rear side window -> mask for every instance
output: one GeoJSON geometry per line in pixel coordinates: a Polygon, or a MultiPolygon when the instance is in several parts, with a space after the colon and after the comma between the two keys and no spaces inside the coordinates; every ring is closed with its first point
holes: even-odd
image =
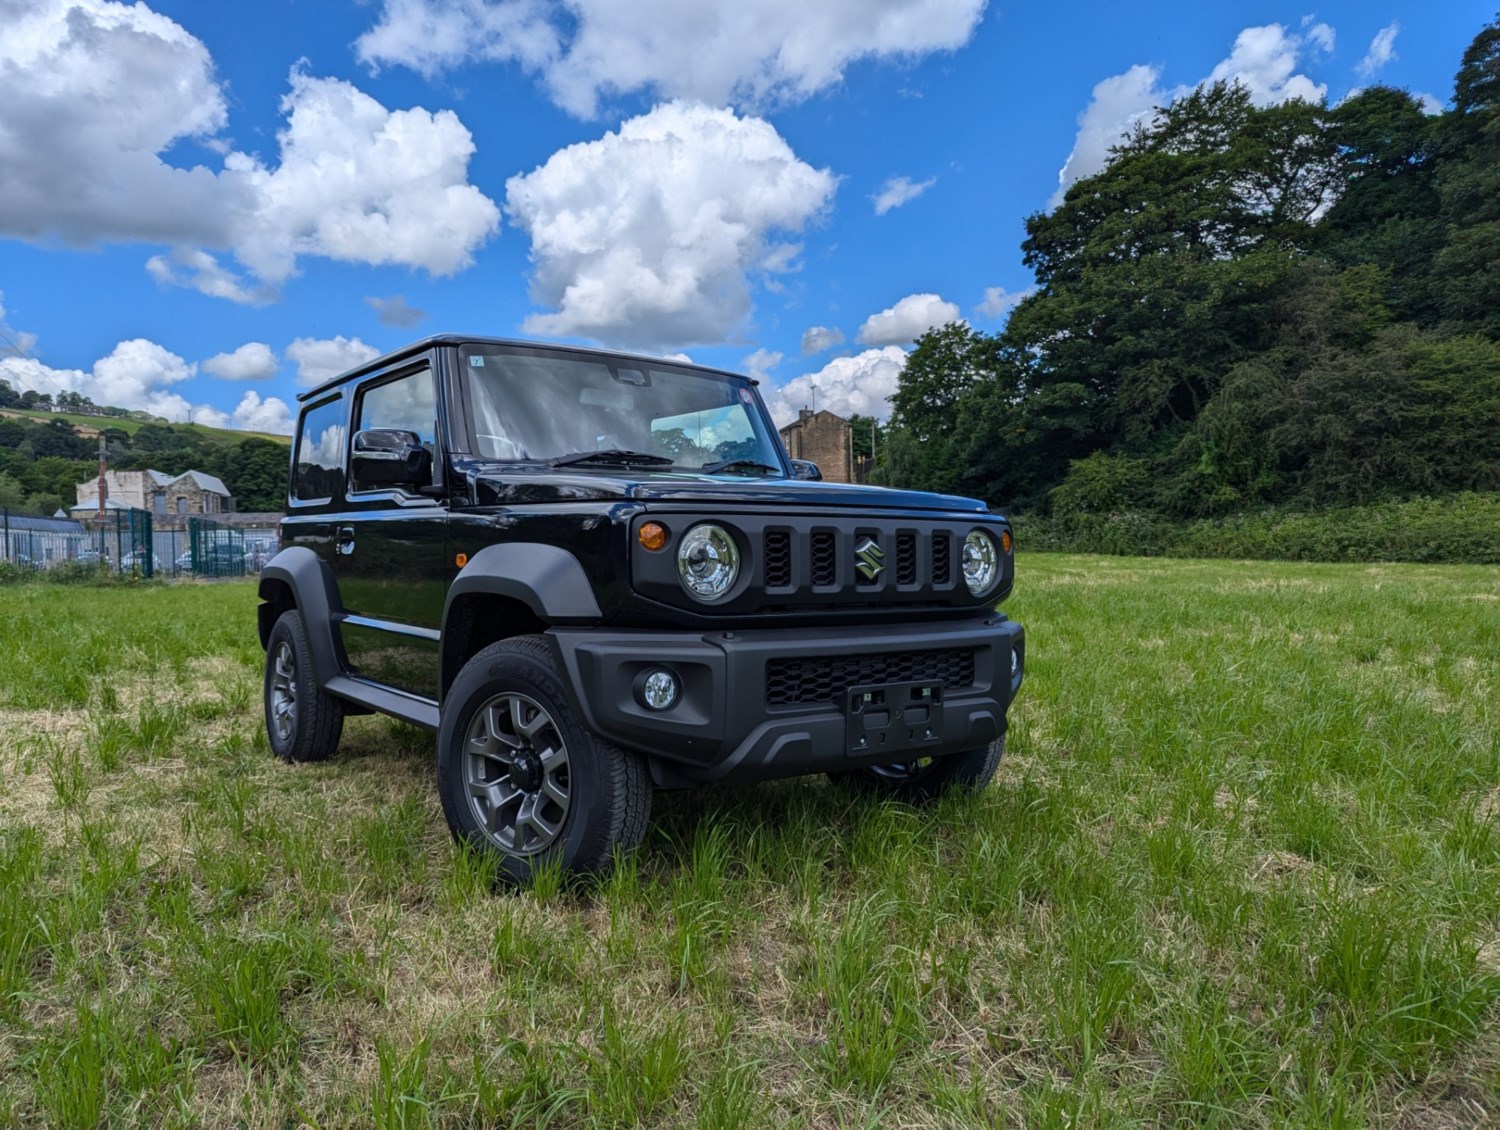
{"type": "Polygon", "coordinates": [[[342,493],[347,432],[342,398],[335,398],[304,411],[298,436],[292,494],[297,500],[306,502],[327,501],[342,493]]]}

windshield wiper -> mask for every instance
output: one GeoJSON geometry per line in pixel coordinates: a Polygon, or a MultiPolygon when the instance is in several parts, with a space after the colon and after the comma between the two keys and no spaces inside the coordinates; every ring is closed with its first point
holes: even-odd
{"type": "Polygon", "coordinates": [[[738,458],[707,463],[700,468],[703,473],[713,474],[728,471],[754,471],[774,473],[779,475],[784,473],[782,468],[752,459],[738,458]]]}
{"type": "Polygon", "coordinates": [[[558,456],[547,461],[550,466],[556,467],[574,465],[631,466],[654,467],[670,467],[675,462],[672,458],[651,453],[619,449],[607,449],[603,450],[579,452],[558,456]]]}

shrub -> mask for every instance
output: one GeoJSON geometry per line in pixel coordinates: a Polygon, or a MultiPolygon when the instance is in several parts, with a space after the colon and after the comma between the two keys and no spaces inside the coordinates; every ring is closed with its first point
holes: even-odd
{"type": "Polygon", "coordinates": [[[1096,514],[1072,514],[1065,517],[1019,516],[1015,521],[1018,546],[1030,550],[1128,555],[1342,562],[1396,562],[1500,564],[1500,494],[1467,492],[1440,497],[1316,511],[1269,509],[1179,523],[1149,512],[1125,510],[1096,514]]]}

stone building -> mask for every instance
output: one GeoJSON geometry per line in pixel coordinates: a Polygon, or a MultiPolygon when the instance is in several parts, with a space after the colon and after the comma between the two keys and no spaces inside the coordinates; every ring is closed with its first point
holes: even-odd
{"type": "MultiPolygon", "coordinates": [[[[175,477],[155,470],[133,471],[108,470],[105,477],[108,509],[129,508],[150,510],[158,525],[175,520],[185,522],[188,517],[223,514],[234,510],[234,499],[222,481],[213,476],[191,470],[175,477]]],[[[95,477],[76,486],[77,504],[69,509],[76,515],[98,510],[99,480],[95,477]]]]}
{"type": "Polygon", "coordinates": [[[856,481],[852,444],[851,421],[826,410],[813,411],[804,407],[796,420],[778,429],[790,458],[812,461],[817,464],[826,481],[847,483],[856,481]]]}

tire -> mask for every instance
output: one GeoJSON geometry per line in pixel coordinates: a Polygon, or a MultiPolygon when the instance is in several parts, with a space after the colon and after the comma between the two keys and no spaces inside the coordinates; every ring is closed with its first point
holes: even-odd
{"type": "Polygon", "coordinates": [[[510,638],[481,650],[460,671],[445,699],[439,736],[437,778],[445,815],[456,840],[488,853],[496,862],[502,879],[523,883],[537,869],[559,862],[565,871],[601,873],[610,869],[616,848],[628,852],[642,842],[649,822],[652,788],[644,759],[590,733],[571,708],[545,640],[534,635],[510,638]]]}
{"type": "Polygon", "coordinates": [[[313,762],[327,760],[336,749],[341,736],[345,712],[343,701],[323,692],[316,680],[311,654],[300,613],[291,609],[280,616],[273,627],[267,643],[263,698],[267,733],[272,752],[288,762],[313,762]]]}
{"type": "Polygon", "coordinates": [[[950,791],[980,792],[992,782],[1003,755],[1006,740],[1003,735],[986,747],[917,761],[859,768],[828,774],[835,783],[846,784],[870,793],[897,799],[913,804],[931,803],[950,791]]]}

